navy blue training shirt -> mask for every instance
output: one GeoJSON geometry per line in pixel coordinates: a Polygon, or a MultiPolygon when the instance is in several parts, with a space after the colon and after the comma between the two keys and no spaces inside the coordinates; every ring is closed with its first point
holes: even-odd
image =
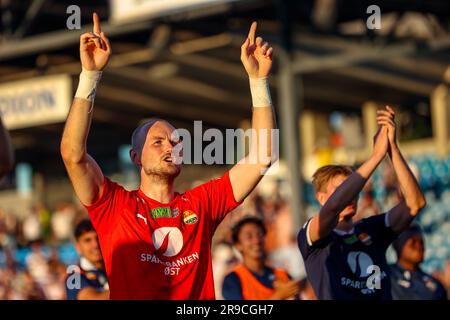
{"type": "Polygon", "coordinates": [[[307,232],[311,219],[307,221],[298,234],[298,245],[304,260],[308,278],[319,300],[349,300],[353,299],[382,300],[392,300],[388,273],[389,271],[385,255],[387,248],[397,236],[388,225],[387,214],[381,214],[357,221],[352,231],[348,233],[344,233],[337,230],[332,231],[328,236],[313,243],[309,239],[307,232]],[[377,281],[380,288],[376,288],[377,281]],[[377,270],[379,276],[376,278],[377,270]]]}
{"type": "Polygon", "coordinates": [[[83,269],[81,265],[88,265],[85,263],[80,263],[79,270],[75,270],[70,274],[66,278],[66,292],[67,300],[77,300],[80,290],[87,287],[91,287],[100,292],[105,291],[108,287],[107,277],[104,269],[100,270],[93,267],[83,269]],[[74,276],[78,278],[75,282],[74,276]]]}
{"type": "Polygon", "coordinates": [[[403,268],[398,264],[390,265],[391,286],[392,298],[395,300],[447,300],[447,292],[440,282],[420,269],[415,272],[410,271],[403,268]]]}

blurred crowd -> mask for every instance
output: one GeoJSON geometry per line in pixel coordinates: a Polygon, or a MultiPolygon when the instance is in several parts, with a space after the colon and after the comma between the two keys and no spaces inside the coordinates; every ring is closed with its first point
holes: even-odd
{"type": "Polygon", "coordinates": [[[77,209],[72,203],[59,203],[53,211],[40,204],[30,209],[22,220],[15,212],[6,212],[0,208],[0,300],[40,300],[44,299],[55,300],[65,299],[65,279],[67,266],[77,262],[76,252],[72,243],[74,226],[77,222],[86,217],[84,210],[77,209]]]}

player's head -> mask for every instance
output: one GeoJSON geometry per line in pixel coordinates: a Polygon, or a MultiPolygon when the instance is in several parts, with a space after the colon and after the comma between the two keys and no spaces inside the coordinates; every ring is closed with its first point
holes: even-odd
{"type": "Polygon", "coordinates": [[[393,246],[397,254],[398,260],[402,260],[416,267],[424,261],[425,250],[424,241],[421,229],[418,225],[412,225],[406,230],[401,233],[393,244],[393,246]]]}
{"type": "Polygon", "coordinates": [[[175,159],[175,155],[182,152],[172,152],[174,148],[179,142],[176,135],[176,129],[167,121],[160,119],[154,118],[142,124],[134,130],[132,137],[132,148],[130,151],[130,156],[132,160],[138,167],[143,169],[146,175],[154,175],[166,178],[175,178],[180,173],[181,165],[179,159],[175,159]]]}
{"type": "Polygon", "coordinates": [[[85,258],[89,261],[94,264],[102,263],[102,256],[98,240],[97,234],[92,224],[88,219],[84,219],[77,224],[74,231],[75,240],[76,240],[75,246],[77,251],[79,255],[85,258]]]}
{"type": "Polygon", "coordinates": [[[244,259],[248,258],[255,259],[261,259],[265,257],[264,239],[266,232],[265,227],[261,219],[256,217],[250,216],[249,217],[245,217],[235,224],[232,230],[232,240],[234,245],[239,252],[243,255],[244,259]]]}
{"type": "MultiPolygon", "coordinates": [[[[312,183],[314,187],[315,191],[316,198],[319,202],[322,207],[331,196],[338,187],[346,180],[346,178],[352,174],[353,170],[350,166],[340,165],[327,165],[318,169],[313,175],[312,183]]],[[[356,214],[357,208],[358,197],[356,197],[353,202],[346,207],[340,214],[340,220],[352,217],[356,214]]]]}

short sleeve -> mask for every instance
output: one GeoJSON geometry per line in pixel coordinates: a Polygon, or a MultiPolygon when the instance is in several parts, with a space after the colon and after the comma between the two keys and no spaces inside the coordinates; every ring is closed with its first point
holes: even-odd
{"type": "Polygon", "coordinates": [[[367,228],[371,231],[371,235],[377,238],[379,242],[383,244],[384,248],[386,248],[397,238],[397,234],[393,231],[389,225],[388,214],[385,213],[377,215],[361,220],[361,221],[365,226],[367,228]]]}
{"type": "Polygon", "coordinates": [[[225,300],[243,300],[242,290],[240,280],[238,276],[237,276],[235,272],[231,272],[231,273],[227,275],[224,279],[223,285],[222,288],[222,294],[225,300]]]}
{"type": "Polygon", "coordinates": [[[198,192],[206,203],[209,212],[208,212],[215,228],[217,227],[227,214],[241,204],[243,201],[239,202],[235,200],[228,170],[223,176],[217,179],[214,179],[193,189],[192,192],[196,193],[198,192]]]}
{"type": "Polygon", "coordinates": [[[306,260],[315,250],[321,249],[325,247],[330,243],[331,237],[330,235],[313,243],[312,242],[309,237],[309,228],[312,218],[310,218],[303,226],[300,230],[297,237],[298,246],[304,260],[306,260]]]}
{"type": "Polygon", "coordinates": [[[117,209],[124,200],[125,195],[126,191],[120,186],[117,183],[113,182],[108,178],[104,176],[103,186],[103,190],[102,194],[93,204],[89,205],[84,205],[94,226],[97,231],[102,230],[112,225],[116,221],[117,215],[117,209]]]}

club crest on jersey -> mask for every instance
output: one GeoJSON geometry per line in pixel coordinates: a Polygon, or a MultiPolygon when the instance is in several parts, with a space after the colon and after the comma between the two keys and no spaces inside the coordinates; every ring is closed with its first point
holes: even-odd
{"type": "Polygon", "coordinates": [[[198,217],[197,216],[194,212],[190,210],[187,210],[183,212],[183,219],[184,223],[189,224],[194,224],[198,221],[198,217]]]}
{"type": "Polygon", "coordinates": [[[370,245],[372,244],[372,240],[370,236],[366,233],[362,233],[358,235],[358,239],[364,244],[366,245],[370,245]]]}

